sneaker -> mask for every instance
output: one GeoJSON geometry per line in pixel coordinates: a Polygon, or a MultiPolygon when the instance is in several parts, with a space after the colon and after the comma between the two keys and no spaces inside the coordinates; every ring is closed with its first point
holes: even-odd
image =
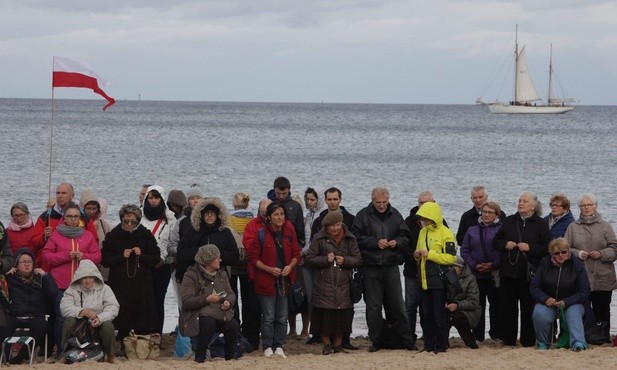
{"type": "Polygon", "coordinates": [[[286,358],[286,356],[284,352],[283,348],[279,347],[277,347],[274,352],[274,354],[275,354],[284,358],[286,358]]]}
{"type": "Polygon", "coordinates": [[[578,341],[574,341],[571,347],[572,351],[577,352],[578,352],[582,351],[586,349],[586,345],[582,342],[577,340],[578,341]]]}
{"type": "Polygon", "coordinates": [[[537,350],[549,350],[550,348],[549,344],[544,342],[537,342],[536,347],[537,350]]]}
{"type": "Polygon", "coordinates": [[[273,354],[272,348],[266,348],[264,351],[264,356],[267,357],[271,357],[273,354]]]}

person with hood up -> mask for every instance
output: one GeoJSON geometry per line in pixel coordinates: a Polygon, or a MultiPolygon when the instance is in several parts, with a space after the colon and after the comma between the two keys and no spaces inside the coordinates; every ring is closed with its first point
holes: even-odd
{"type": "Polygon", "coordinates": [[[115,351],[114,347],[115,331],[112,321],[117,317],[119,310],[119,304],[111,288],[103,282],[102,276],[96,265],[88,260],[84,260],[75,273],[71,284],[64,294],[60,304],[60,309],[65,320],[62,332],[62,346],[64,347],[77,320],[87,316],[91,326],[100,340],[109,363],[115,363],[115,351]]]}
{"type": "Polygon", "coordinates": [[[152,279],[155,302],[158,320],[158,324],[156,328],[156,333],[162,333],[165,317],[164,302],[173,270],[173,266],[167,259],[168,243],[170,232],[176,221],[174,213],[167,208],[164,189],[160,186],[156,185],[152,185],[147,190],[143,205],[143,217],[140,223],[149,230],[155,238],[160,252],[160,260],[153,270],[152,279]]]}
{"type": "Polygon", "coordinates": [[[176,276],[182,278],[188,267],[194,265],[195,261],[195,256],[200,247],[207,244],[213,244],[217,246],[221,254],[221,266],[224,268],[232,265],[238,262],[239,256],[239,251],[234,237],[231,231],[227,226],[228,211],[222,201],[218,198],[212,197],[207,197],[200,202],[193,210],[191,214],[191,223],[192,227],[186,230],[182,236],[178,245],[177,256],[177,269],[176,276]]]}
{"type": "MultiPolygon", "coordinates": [[[[53,299],[58,293],[58,288],[52,276],[37,266],[34,253],[25,247],[16,251],[15,264],[6,274],[10,298],[9,313],[6,317],[6,326],[0,327],[0,343],[7,337],[12,336],[16,328],[30,328],[30,336],[34,338],[39,348],[43,345],[45,336],[48,330],[48,325],[45,315],[44,305],[47,300],[53,299]]],[[[18,355],[12,358],[11,363],[19,363],[25,359],[29,358],[25,345],[18,355]]]]}
{"type": "Polygon", "coordinates": [[[462,258],[458,256],[453,266],[455,270],[460,284],[462,288],[462,292],[457,295],[450,301],[448,301],[445,307],[449,325],[449,328],[455,327],[464,343],[471,349],[479,349],[475,336],[472,332],[472,328],[475,328],[480,318],[481,312],[479,301],[479,290],[474,276],[462,258]]]}
{"type": "MultiPolygon", "coordinates": [[[[107,201],[102,198],[98,198],[97,194],[92,189],[87,189],[82,192],[79,203],[82,210],[90,219],[96,230],[98,238],[99,248],[102,249],[103,243],[106,235],[113,227],[110,222],[106,219],[107,201]]],[[[109,270],[100,266],[99,267],[104,280],[107,281],[109,270]]]]}
{"type": "Polygon", "coordinates": [[[443,219],[439,204],[432,202],[427,202],[420,207],[416,214],[420,219],[422,227],[420,231],[414,256],[418,264],[418,278],[421,285],[421,302],[424,319],[423,332],[425,344],[424,350],[436,353],[446,352],[448,344],[448,323],[445,309],[446,303],[446,290],[441,275],[449,269],[456,259],[456,238],[450,229],[443,225],[443,219]]]}

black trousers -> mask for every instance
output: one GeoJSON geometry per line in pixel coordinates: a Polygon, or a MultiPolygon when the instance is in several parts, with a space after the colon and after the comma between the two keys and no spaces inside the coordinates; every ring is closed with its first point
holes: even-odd
{"type": "Polygon", "coordinates": [[[260,340],[261,306],[257,294],[255,293],[253,283],[248,279],[248,275],[240,275],[232,274],[230,282],[232,289],[240,299],[237,299],[234,316],[239,323],[240,321],[241,332],[255,350],[259,348],[260,340]],[[240,284],[240,295],[238,295],[238,281],[240,284]],[[241,300],[241,310],[238,310],[238,304],[241,300]]]}
{"type": "Polygon", "coordinates": [[[164,304],[165,298],[167,292],[173,269],[172,264],[164,264],[158,269],[153,270],[153,276],[152,278],[154,295],[157,317],[157,326],[154,331],[162,334],[165,316],[164,304]]]}
{"type": "Polygon", "coordinates": [[[489,335],[491,339],[496,339],[500,338],[499,317],[500,313],[499,304],[499,288],[494,287],[492,278],[486,279],[476,279],[479,290],[479,297],[481,309],[481,314],[480,319],[477,325],[473,330],[476,339],[483,342],[485,338],[485,327],[486,325],[485,320],[486,304],[488,299],[489,305],[489,318],[490,324],[489,335]]]}
{"type": "Polygon", "coordinates": [[[219,321],[207,316],[199,316],[199,334],[197,337],[197,347],[195,353],[195,359],[205,359],[207,350],[210,344],[212,337],[215,332],[223,333],[225,341],[225,360],[233,359],[235,355],[235,351],[237,343],[237,338],[240,330],[238,322],[233,318],[228,322],[219,321]]]}
{"type": "Polygon", "coordinates": [[[500,277],[500,303],[501,313],[500,320],[501,338],[505,345],[512,346],[516,345],[518,329],[519,313],[519,303],[520,305],[520,315],[521,329],[520,342],[522,346],[527,347],[535,346],[535,332],[532,321],[532,315],[534,303],[529,292],[529,284],[525,278],[518,278],[500,277]]]}
{"type": "Polygon", "coordinates": [[[471,328],[470,324],[465,314],[461,311],[457,311],[451,312],[446,310],[447,315],[450,329],[453,325],[456,328],[461,338],[466,345],[470,346],[476,343],[476,340],[471,328]]]}

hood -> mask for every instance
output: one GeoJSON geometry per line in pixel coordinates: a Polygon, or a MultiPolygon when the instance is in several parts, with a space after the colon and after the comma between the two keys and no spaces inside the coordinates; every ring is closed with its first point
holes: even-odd
{"type": "Polygon", "coordinates": [[[227,225],[228,212],[223,202],[219,198],[213,197],[205,197],[200,203],[196,205],[191,214],[191,223],[193,227],[196,231],[200,230],[203,220],[201,216],[201,212],[207,205],[211,204],[217,207],[220,211],[219,217],[221,221],[221,225],[219,231],[228,226],[227,225]]]}
{"type": "Polygon", "coordinates": [[[30,256],[33,260],[33,269],[37,268],[36,263],[36,258],[34,254],[30,249],[26,248],[21,248],[16,251],[14,258],[14,267],[17,267],[17,264],[20,257],[25,254],[30,256]]]}
{"type": "Polygon", "coordinates": [[[108,204],[107,200],[104,198],[99,198],[98,201],[100,205],[100,212],[99,219],[106,219],[107,214],[108,204]]]}
{"type": "Polygon", "coordinates": [[[100,202],[97,195],[94,190],[90,189],[85,189],[82,193],[79,201],[79,205],[81,209],[83,209],[86,203],[93,201],[94,201],[100,204],[100,202]]]}
{"type": "Polygon", "coordinates": [[[427,202],[422,205],[418,210],[416,214],[417,216],[432,220],[435,224],[436,228],[437,227],[443,226],[443,219],[440,207],[437,203],[433,202],[427,202]]]}
{"type": "MultiPolygon", "coordinates": [[[[150,191],[155,190],[161,195],[162,201],[165,205],[167,201],[167,199],[164,190],[164,188],[158,185],[153,185],[149,187],[148,187],[146,192],[146,196],[144,198],[144,203],[147,199],[147,195],[150,191]]],[[[143,209],[143,202],[141,205],[143,209]]]]}
{"type": "Polygon", "coordinates": [[[327,209],[327,204],[326,206],[325,200],[324,189],[320,187],[312,187],[315,191],[317,194],[317,204],[315,209],[314,210],[308,209],[309,212],[313,212],[318,215],[324,210],[327,209]]]}
{"type": "Polygon", "coordinates": [[[97,287],[104,285],[102,276],[99,270],[95,264],[90,260],[85,259],[80,262],[79,266],[75,272],[72,280],[71,285],[74,289],[80,288],[80,279],[84,277],[95,277],[97,281],[96,284],[97,287]]]}

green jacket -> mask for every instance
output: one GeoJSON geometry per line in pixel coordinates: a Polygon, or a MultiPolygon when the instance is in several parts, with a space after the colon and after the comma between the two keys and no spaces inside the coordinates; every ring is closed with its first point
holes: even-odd
{"type": "Polygon", "coordinates": [[[475,328],[479,321],[481,313],[481,308],[479,302],[479,291],[475,277],[471,272],[468,266],[465,264],[462,268],[460,275],[458,277],[463,290],[462,292],[455,297],[453,303],[457,303],[458,307],[458,310],[463,312],[469,321],[471,328],[475,328]]]}

